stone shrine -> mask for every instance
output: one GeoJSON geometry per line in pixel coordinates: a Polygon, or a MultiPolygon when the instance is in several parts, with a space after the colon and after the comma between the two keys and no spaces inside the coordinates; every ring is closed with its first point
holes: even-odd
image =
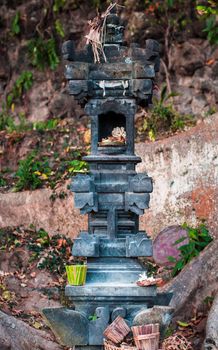
{"type": "MultiPolygon", "coordinates": [[[[67,61],[65,74],[68,81],[69,94],[74,96],[85,109],[91,120],[91,154],[83,158],[89,165],[90,173],[77,175],[73,180],[71,189],[75,194],[75,206],[81,210],[81,214],[88,214],[88,227],[86,232],[81,232],[73,245],[72,254],[76,257],[87,257],[88,270],[86,284],[82,286],[75,286],[67,285],[65,289],[65,295],[74,302],[75,310],[67,310],[65,315],[70,318],[72,326],[65,345],[71,346],[75,345],[77,349],[101,349],[103,342],[103,331],[118,315],[122,316],[131,326],[139,312],[154,305],[168,304],[170,296],[157,296],[157,286],[139,287],[136,282],[145,269],[138,260],[139,257],[152,257],[152,243],[146,233],[139,230],[139,217],[149,206],[150,193],[153,189],[152,179],[145,173],[137,175],[135,167],[142,160],[134,154],[134,118],[138,104],[145,107],[151,104],[155,75],[159,68],[159,44],[153,40],[146,40],[145,48],[141,48],[136,44],[132,44],[128,49],[123,40],[124,28],[117,14],[113,9],[106,19],[106,33],[103,48],[106,60],[102,56],[101,63],[95,63],[91,45],[86,45],[85,49],[79,52],[75,50],[73,41],[66,41],[63,46],[63,58],[67,61]]],[[[46,316],[52,325],[52,316],[46,316]]]]}

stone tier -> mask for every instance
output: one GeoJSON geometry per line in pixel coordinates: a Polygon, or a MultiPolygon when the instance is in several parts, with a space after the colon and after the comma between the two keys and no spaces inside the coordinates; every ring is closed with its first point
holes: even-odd
{"type": "MultiPolygon", "coordinates": [[[[72,252],[73,256],[84,257],[108,257],[112,258],[119,257],[145,257],[152,256],[152,243],[145,233],[141,231],[136,234],[131,235],[127,235],[123,237],[121,233],[119,234],[120,238],[116,238],[112,240],[108,237],[94,234],[90,234],[87,232],[82,232],[79,237],[75,240],[73,245],[72,252]]],[[[130,221],[125,220],[124,223],[118,221],[118,225],[123,225],[129,226],[131,222],[135,225],[134,221],[128,220],[130,221]]],[[[97,224],[103,226],[104,222],[102,224],[100,219],[96,224],[97,218],[92,226],[97,226],[97,224]]],[[[107,225],[107,221],[105,219],[105,225],[107,225]]]]}

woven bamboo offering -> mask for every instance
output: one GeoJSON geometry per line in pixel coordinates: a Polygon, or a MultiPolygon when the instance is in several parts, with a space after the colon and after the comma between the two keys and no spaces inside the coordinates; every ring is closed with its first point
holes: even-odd
{"type": "Polygon", "coordinates": [[[112,343],[112,342],[105,340],[104,341],[104,349],[107,350],[119,350],[123,349],[124,350],[137,350],[137,348],[128,344],[121,344],[121,346],[119,347],[112,343]]]}
{"type": "Polygon", "coordinates": [[[128,344],[122,343],[121,345],[121,349],[126,350],[137,350],[137,347],[136,346],[132,346],[128,344]]]}
{"type": "Polygon", "coordinates": [[[159,324],[147,324],[149,325],[137,326],[132,327],[132,330],[135,343],[138,350],[158,350],[159,348],[159,339],[160,335],[159,330],[159,324]]]}
{"type": "Polygon", "coordinates": [[[66,267],[65,265],[67,275],[68,283],[71,285],[76,285],[76,286],[80,285],[84,285],[86,280],[87,266],[88,265],[67,265],[66,267]]]}
{"type": "Polygon", "coordinates": [[[107,350],[120,350],[120,347],[117,347],[116,345],[109,341],[104,339],[104,349],[107,350]]]}
{"type": "Polygon", "coordinates": [[[106,338],[110,340],[116,344],[118,344],[122,342],[126,335],[130,332],[130,328],[122,317],[118,316],[105,330],[104,333],[103,333],[106,338]]]}

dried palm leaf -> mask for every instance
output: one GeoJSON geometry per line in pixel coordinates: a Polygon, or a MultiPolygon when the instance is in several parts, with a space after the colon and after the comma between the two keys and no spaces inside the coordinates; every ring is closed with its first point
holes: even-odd
{"type": "Polygon", "coordinates": [[[94,57],[94,61],[96,64],[96,62],[100,63],[100,56],[102,53],[105,62],[107,62],[107,60],[103,49],[103,45],[105,40],[105,36],[106,22],[107,18],[110,13],[110,11],[118,4],[114,3],[109,5],[105,12],[101,14],[98,14],[94,19],[89,21],[88,23],[90,27],[90,29],[89,33],[85,36],[87,40],[87,44],[91,44],[93,52],[94,57]]]}
{"type": "Polygon", "coordinates": [[[193,349],[190,343],[185,337],[180,334],[176,334],[172,336],[171,336],[164,340],[163,345],[162,343],[163,350],[193,350],[193,349]]]}

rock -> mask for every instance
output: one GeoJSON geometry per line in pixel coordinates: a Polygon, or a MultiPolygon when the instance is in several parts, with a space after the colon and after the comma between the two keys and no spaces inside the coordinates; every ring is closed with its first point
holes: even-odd
{"type": "Polygon", "coordinates": [[[79,215],[79,211],[73,208],[73,196],[71,192],[66,189],[67,183],[62,189],[68,195],[63,199],[58,198],[54,201],[51,200],[52,190],[48,189],[41,189],[33,191],[26,191],[14,193],[0,194],[0,227],[15,226],[21,226],[28,227],[31,223],[37,228],[35,229],[43,228],[50,234],[62,233],[74,238],[76,237],[80,229],[86,229],[86,217],[79,215]]]}
{"type": "Polygon", "coordinates": [[[170,263],[168,259],[169,256],[173,256],[175,259],[179,259],[180,251],[177,249],[182,245],[187,244],[189,240],[188,241],[187,235],[187,231],[180,226],[174,225],[176,226],[171,226],[166,228],[159,233],[153,242],[153,257],[155,261],[158,265],[169,265],[170,263]],[[175,246],[175,242],[183,237],[187,238],[182,242],[176,245],[175,246]]]}
{"type": "Polygon", "coordinates": [[[60,91],[59,89],[54,95],[50,102],[49,109],[50,113],[52,114],[54,118],[62,118],[67,117],[72,118],[70,117],[78,118],[82,115],[84,114],[84,113],[81,108],[73,97],[69,98],[69,97],[68,93],[64,90],[60,91]]]}
{"type": "Polygon", "coordinates": [[[191,106],[193,93],[193,89],[192,85],[189,81],[189,79],[185,79],[187,78],[183,79],[180,79],[181,83],[181,85],[173,87],[173,89],[177,89],[175,90],[179,95],[174,98],[174,105],[177,111],[182,114],[193,114],[193,112],[191,106]],[[183,80],[185,84],[190,85],[189,87],[184,85],[183,84],[183,80]]]}
{"type": "Polygon", "coordinates": [[[54,333],[60,340],[65,346],[74,347],[74,345],[87,345],[89,340],[88,319],[82,314],[76,311],[64,308],[47,308],[42,310],[43,316],[45,317],[54,333]]]}
{"type": "Polygon", "coordinates": [[[197,95],[193,97],[192,101],[191,106],[193,113],[194,114],[198,116],[200,116],[204,115],[205,107],[207,106],[207,102],[205,98],[201,95],[197,95]]]}
{"type": "Polygon", "coordinates": [[[172,307],[166,306],[152,306],[154,307],[139,312],[135,317],[133,321],[133,326],[143,325],[153,323],[159,323],[160,325],[160,329],[161,337],[163,338],[166,329],[169,325],[172,319],[174,310],[172,307]]]}
{"type": "Polygon", "coordinates": [[[0,311],[0,349],[3,350],[39,350],[37,349],[44,350],[60,350],[63,348],[54,341],[48,331],[44,331],[38,330],[30,326],[24,322],[11,316],[7,315],[0,311]]]}
{"type": "Polygon", "coordinates": [[[212,79],[217,79],[218,75],[218,60],[217,58],[217,62],[214,63],[212,67],[212,79]]]}
{"type": "MultiPolygon", "coordinates": [[[[44,294],[38,290],[34,290],[35,289],[24,287],[26,288],[22,288],[26,294],[26,295],[25,299],[24,297],[21,290],[20,294],[23,299],[21,301],[19,305],[19,306],[24,312],[28,314],[34,311],[38,313],[40,313],[42,309],[49,308],[57,308],[61,307],[61,303],[59,301],[53,300],[50,296],[51,292],[50,294],[49,288],[47,288],[47,295],[44,294]]],[[[39,285],[38,289],[41,287],[39,285]]]]}
{"type": "Polygon", "coordinates": [[[208,316],[206,327],[206,336],[204,344],[204,350],[217,350],[218,348],[218,294],[217,294],[214,300],[208,316]]]}
{"type": "Polygon", "coordinates": [[[23,21],[22,29],[22,33],[24,32],[26,37],[30,39],[33,35],[33,33],[37,25],[42,19],[42,14],[41,9],[43,5],[42,1],[40,0],[38,1],[29,1],[31,2],[25,4],[25,6],[21,7],[21,10],[20,10],[22,18],[25,18],[25,21],[23,21]]]}
{"type": "Polygon", "coordinates": [[[33,87],[28,93],[30,109],[29,110],[29,121],[34,122],[47,120],[50,115],[49,107],[49,103],[53,95],[53,89],[51,80],[50,79],[45,81],[35,82],[33,87]]]}
{"type": "Polygon", "coordinates": [[[202,40],[193,39],[185,42],[182,44],[178,44],[172,47],[170,55],[172,56],[170,69],[176,73],[178,76],[178,74],[185,75],[193,75],[196,70],[200,68],[204,65],[205,58],[203,50],[201,50],[200,46],[200,42],[202,42],[202,40]]]}
{"type": "Polygon", "coordinates": [[[200,88],[203,93],[208,93],[213,92],[214,88],[213,87],[213,81],[210,79],[202,79],[200,84],[200,88]]]}
{"type": "Polygon", "coordinates": [[[10,66],[8,64],[8,59],[6,51],[3,47],[3,45],[0,49],[0,54],[1,58],[0,63],[0,79],[5,80],[7,80],[10,73],[10,66]]]}
{"type": "Polygon", "coordinates": [[[118,316],[122,316],[120,317],[125,318],[126,316],[126,309],[123,307],[119,307],[115,308],[112,312],[111,317],[112,323],[118,316]]]}
{"type": "Polygon", "coordinates": [[[193,310],[197,310],[202,309],[205,298],[212,295],[218,291],[218,261],[217,257],[218,243],[217,239],[212,242],[201,252],[199,256],[195,258],[188,264],[184,268],[177,276],[166,285],[158,290],[162,292],[171,292],[174,294],[169,305],[175,309],[174,316],[179,319],[192,317],[193,313],[193,310]]]}

